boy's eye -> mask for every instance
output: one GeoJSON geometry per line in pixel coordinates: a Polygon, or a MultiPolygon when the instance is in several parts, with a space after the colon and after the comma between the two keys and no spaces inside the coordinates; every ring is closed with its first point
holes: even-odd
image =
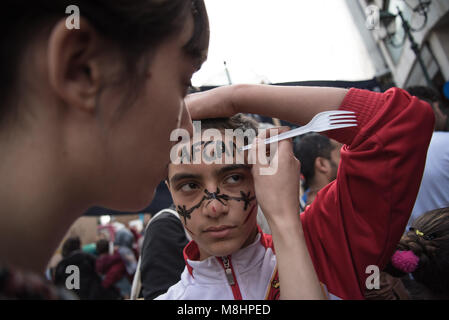
{"type": "Polygon", "coordinates": [[[198,185],[194,183],[187,183],[183,185],[180,187],[180,191],[181,190],[185,192],[188,192],[198,188],[198,185]]]}
{"type": "Polygon", "coordinates": [[[239,175],[232,175],[230,176],[225,179],[225,183],[232,184],[234,184],[240,182],[242,179],[243,178],[239,175]]]}

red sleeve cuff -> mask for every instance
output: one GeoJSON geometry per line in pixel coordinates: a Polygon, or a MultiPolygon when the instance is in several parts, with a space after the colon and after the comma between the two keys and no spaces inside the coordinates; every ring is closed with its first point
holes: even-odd
{"type": "Polygon", "coordinates": [[[326,133],[328,137],[345,144],[350,145],[360,130],[368,124],[375,116],[375,115],[381,108],[384,103],[384,94],[382,93],[359,89],[352,88],[346,95],[339,109],[339,110],[352,111],[356,113],[358,127],[351,127],[340,130],[330,131],[326,133]]]}

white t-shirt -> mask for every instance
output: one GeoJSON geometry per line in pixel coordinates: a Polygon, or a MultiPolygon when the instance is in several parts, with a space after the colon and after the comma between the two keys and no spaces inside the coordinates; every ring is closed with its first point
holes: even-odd
{"type": "Polygon", "coordinates": [[[449,132],[434,132],[428,149],[426,163],[422,181],[412,214],[408,224],[409,227],[413,221],[423,214],[434,209],[449,207],[449,132]]]}

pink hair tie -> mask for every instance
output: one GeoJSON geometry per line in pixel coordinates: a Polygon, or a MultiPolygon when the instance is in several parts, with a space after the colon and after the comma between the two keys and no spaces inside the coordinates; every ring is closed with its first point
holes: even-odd
{"type": "Polygon", "coordinates": [[[419,258],[410,250],[406,251],[401,251],[397,250],[394,254],[391,259],[392,265],[399,270],[404,272],[407,273],[411,273],[415,271],[417,267],[419,262],[419,258]]]}

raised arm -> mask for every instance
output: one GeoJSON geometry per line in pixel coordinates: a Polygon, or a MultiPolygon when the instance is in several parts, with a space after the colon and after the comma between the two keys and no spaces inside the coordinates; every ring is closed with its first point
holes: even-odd
{"type": "Polygon", "coordinates": [[[367,288],[366,280],[372,273],[373,267],[381,271],[391,257],[408,221],[419,188],[426,159],[426,153],[433,130],[434,116],[430,106],[398,88],[393,88],[384,93],[378,93],[365,90],[351,89],[340,106],[342,110],[355,111],[359,126],[328,132],[330,137],[345,144],[341,151],[341,159],[336,180],[320,191],[312,204],[301,216],[307,244],[321,281],[334,296],[345,299],[364,299],[363,294],[367,288]]]}
{"type": "Polygon", "coordinates": [[[283,119],[299,125],[303,125],[309,122],[316,114],[320,112],[338,109],[349,90],[337,88],[317,87],[295,87],[260,85],[233,85],[218,88],[208,91],[191,95],[186,98],[186,104],[193,120],[198,119],[220,117],[228,117],[238,113],[250,113],[283,119]]]}

